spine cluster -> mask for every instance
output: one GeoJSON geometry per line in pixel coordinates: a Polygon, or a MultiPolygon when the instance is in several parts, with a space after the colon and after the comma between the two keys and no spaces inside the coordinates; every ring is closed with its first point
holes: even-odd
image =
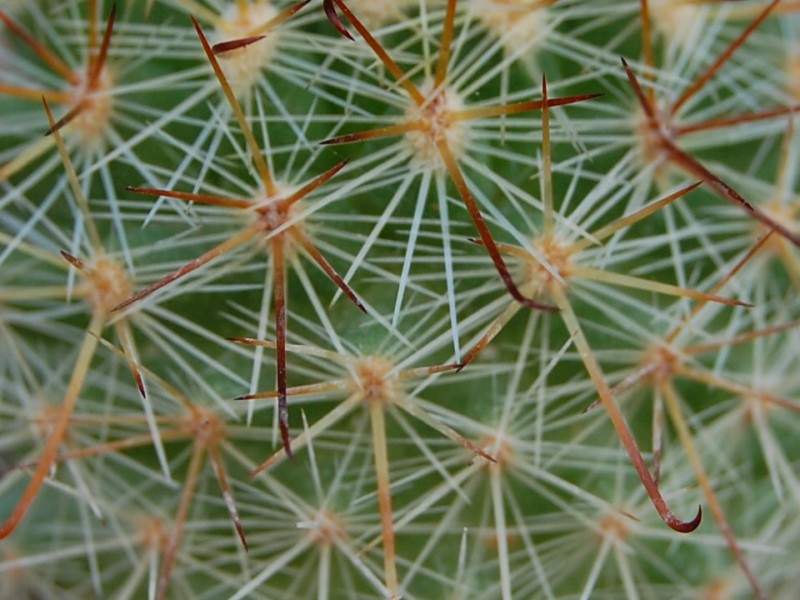
{"type": "Polygon", "coordinates": [[[383,0],[37,0],[0,6],[0,598],[387,598],[581,598],[792,598],[797,586],[800,397],[798,379],[800,256],[797,111],[800,22],[794,2],[783,1],[383,0]]]}

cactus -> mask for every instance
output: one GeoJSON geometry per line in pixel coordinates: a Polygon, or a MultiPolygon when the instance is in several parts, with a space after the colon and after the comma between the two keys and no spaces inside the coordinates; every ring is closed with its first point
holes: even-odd
{"type": "Polygon", "coordinates": [[[482,598],[791,598],[796,587],[799,398],[796,372],[800,275],[795,112],[799,107],[796,3],[755,1],[428,0],[393,2],[374,0],[41,0],[5,3],[0,10],[0,520],[0,598],[40,598],[482,598]]]}

